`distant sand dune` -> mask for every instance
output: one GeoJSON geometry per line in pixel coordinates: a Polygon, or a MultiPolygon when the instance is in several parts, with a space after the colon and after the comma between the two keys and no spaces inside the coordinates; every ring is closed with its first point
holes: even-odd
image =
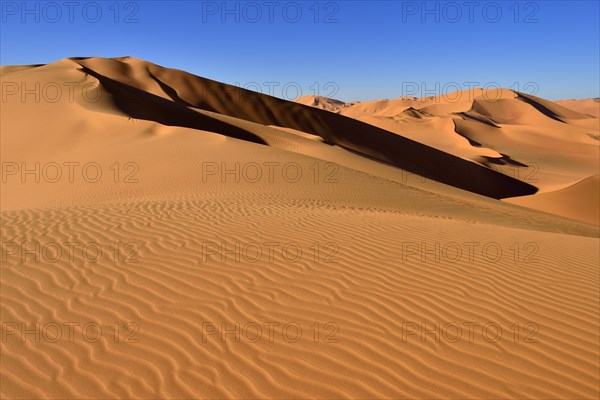
{"type": "Polygon", "coordinates": [[[476,89],[455,92],[436,97],[416,98],[402,98],[361,103],[340,108],[336,112],[382,128],[427,145],[487,167],[535,186],[542,192],[553,191],[575,183],[598,172],[599,164],[598,138],[600,134],[600,124],[588,110],[599,105],[591,100],[574,101],[570,103],[552,102],[533,96],[505,89],[497,90],[476,89]],[[587,105],[586,112],[577,112],[582,108],[563,107],[574,103],[587,105]]]}
{"type": "Polygon", "coordinates": [[[593,99],[571,100],[560,100],[555,102],[567,108],[569,108],[580,113],[592,116],[600,119],[600,99],[597,98],[593,99]]]}

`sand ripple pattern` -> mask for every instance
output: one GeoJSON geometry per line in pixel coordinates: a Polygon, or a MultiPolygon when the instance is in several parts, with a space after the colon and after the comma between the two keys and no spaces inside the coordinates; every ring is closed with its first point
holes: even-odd
{"type": "Polygon", "coordinates": [[[0,394],[5,398],[212,398],[392,398],[396,399],[481,398],[599,398],[599,318],[598,239],[402,214],[376,209],[301,207],[273,197],[270,205],[255,204],[250,197],[224,202],[214,199],[133,202],[98,206],[2,212],[2,243],[73,242],[101,244],[104,255],[95,263],[75,252],[72,261],[63,257],[54,262],[5,254],[1,269],[1,316],[3,327],[0,394]],[[208,243],[224,243],[231,249],[238,243],[295,243],[304,254],[294,263],[277,251],[254,262],[228,254],[224,262],[220,253],[207,254],[208,243]],[[7,335],[7,323],[44,326],[52,322],[76,322],[75,340],[34,341],[32,336],[7,335]],[[466,323],[496,324],[502,328],[502,338],[492,343],[477,328],[472,341],[464,330],[456,341],[454,330],[442,332],[449,337],[406,333],[413,327],[466,323]],[[206,335],[210,323],[231,327],[270,322],[279,324],[271,341],[266,332],[254,343],[255,330],[224,336],[206,335]],[[136,242],[135,263],[112,258],[110,244],[136,242]],[[100,324],[104,332],[97,342],[83,341],[81,329],[88,321],[100,324]],[[446,249],[437,262],[434,253],[407,253],[417,244],[433,250],[437,244],[446,249]],[[451,242],[465,250],[468,243],[479,242],[472,259],[465,252],[458,259],[451,242]],[[294,328],[285,339],[280,328],[289,322],[301,327],[302,333],[296,342],[294,328]],[[135,343],[126,342],[125,322],[136,323],[135,343]],[[120,321],[122,330],[116,343],[109,327],[120,321]],[[314,246],[336,245],[335,249],[322,247],[315,259],[314,246]],[[488,254],[482,255],[481,246],[491,243],[488,254]],[[493,254],[498,247],[503,251],[499,258],[493,254]],[[515,335],[515,323],[523,329],[515,335]]]}

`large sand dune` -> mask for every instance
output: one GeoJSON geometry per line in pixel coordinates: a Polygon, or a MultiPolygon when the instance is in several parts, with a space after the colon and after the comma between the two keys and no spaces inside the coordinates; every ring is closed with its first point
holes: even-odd
{"type": "MultiPolygon", "coordinates": [[[[499,104],[480,99],[461,105],[434,103],[420,108],[413,98],[373,105],[360,103],[331,112],[246,91],[134,58],[67,59],[43,66],[2,67],[1,154],[3,165],[1,200],[2,220],[0,395],[4,398],[474,398],[597,398],[599,394],[599,227],[573,215],[558,216],[496,199],[554,191],[596,174],[593,119],[541,99],[505,91],[499,104]],[[64,94],[54,101],[11,93],[25,83],[27,87],[78,84],[71,97],[64,94]],[[538,183],[494,167],[539,162],[538,183]],[[440,135],[434,140],[425,139],[430,128],[440,135]],[[57,324],[63,335],[53,343],[57,324]],[[83,247],[101,249],[90,255],[83,247]]],[[[585,189],[567,188],[558,200],[568,205],[570,193],[584,198],[588,184],[585,189]]]]}

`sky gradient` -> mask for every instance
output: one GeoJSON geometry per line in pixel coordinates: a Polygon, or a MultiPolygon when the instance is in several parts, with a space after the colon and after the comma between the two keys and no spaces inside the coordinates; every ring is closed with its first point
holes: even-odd
{"type": "Polygon", "coordinates": [[[53,2],[1,1],[0,65],[47,63],[72,56],[134,56],[168,67],[182,69],[201,76],[289,99],[302,95],[317,94],[348,101],[442,94],[471,86],[506,87],[550,99],[600,97],[600,10],[598,1],[458,1],[454,2],[390,1],[251,1],[233,2],[210,1],[59,1],[53,2]]]}

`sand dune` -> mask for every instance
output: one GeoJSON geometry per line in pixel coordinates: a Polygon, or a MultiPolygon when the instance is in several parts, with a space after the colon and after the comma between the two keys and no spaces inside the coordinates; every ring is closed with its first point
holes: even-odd
{"type": "Polygon", "coordinates": [[[306,105],[329,111],[335,112],[341,109],[352,105],[353,104],[343,102],[339,100],[327,98],[322,96],[307,95],[297,98],[295,102],[306,105]]]}
{"type": "Polygon", "coordinates": [[[405,99],[347,106],[336,113],[251,92],[133,58],[75,58],[42,66],[1,67],[2,88],[72,83],[86,88],[52,101],[3,92],[0,154],[2,158],[0,304],[2,331],[0,373],[2,398],[276,398],[473,398],[597,398],[599,394],[599,227],[590,220],[598,176],[560,191],[519,198],[526,207],[496,199],[535,193],[589,173],[594,168],[590,118],[534,97],[514,103],[516,93],[502,92],[508,101],[493,105],[482,98],[461,104],[405,99]],[[496,162],[512,165],[535,158],[545,172],[535,184],[493,168],[496,162]],[[563,212],[574,197],[586,198],[576,214],[563,212]],[[529,209],[534,198],[558,208],[529,209]],[[57,324],[63,332],[55,342],[57,324]],[[440,133],[430,142],[427,133],[440,133]],[[556,160],[561,145],[565,155],[556,160]]]}
{"type": "Polygon", "coordinates": [[[580,113],[592,116],[600,119],[600,99],[596,98],[592,99],[570,100],[559,100],[555,102],[567,108],[571,109],[580,113]]]}
{"type": "Polygon", "coordinates": [[[597,118],[567,108],[550,101],[505,89],[484,91],[478,88],[466,91],[449,93],[437,97],[415,98],[404,98],[367,102],[339,109],[339,113],[379,127],[494,170],[530,184],[543,192],[553,191],[568,186],[597,173],[600,167],[598,145],[600,126],[597,118]]]}
{"type": "Polygon", "coordinates": [[[600,225],[600,209],[598,206],[600,203],[600,175],[595,175],[564,189],[553,192],[509,199],[506,200],[512,203],[575,219],[597,225],[600,225]]]}
{"type": "MultiPolygon", "coordinates": [[[[159,122],[173,125],[189,127],[190,120],[198,118],[189,114],[190,107],[265,125],[272,125],[290,128],[320,136],[329,144],[334,144],[432,179],[494,198],[510,197],[535,193],[536,187],[515,180],[449,154],[421,144],[406,137],[393,134],[377,127],[322,110],[317,110],[301,105],[191,75],[184,72],[164,68],[139,60],[125,60],[87,59],[76,61],[84,71],[99,80],[100,84],[116,99],[115,106],[136,118],[155,120],[160,118],[159,122]],[[172,116],[176,112],[184,113],[183,123],[172,116]],[[130,100],[131,93],[138,96],[136,103],[130,100]],[[128,72],[137,65],[137,73],[128,72]],[[161,99],[170,99],[174,101],[166,103],[161,99]],[[181,88],[175,92],[174,87],[181,88]]],[[[238,138],[244,134],[218,124],[208,129],[238,138]]]]}

